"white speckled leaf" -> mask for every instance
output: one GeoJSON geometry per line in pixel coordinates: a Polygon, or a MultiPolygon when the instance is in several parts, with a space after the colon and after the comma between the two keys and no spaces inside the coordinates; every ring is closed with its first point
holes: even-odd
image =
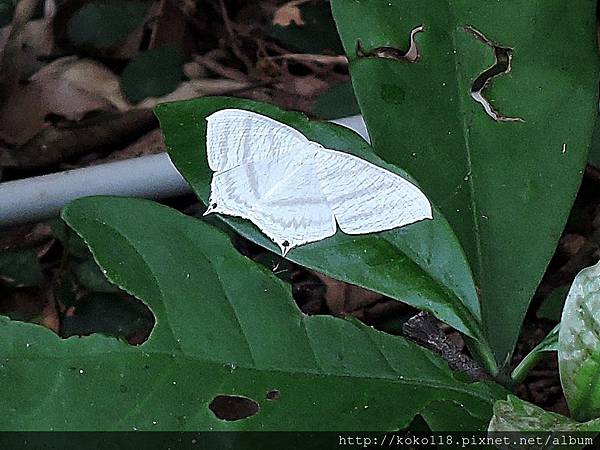
{"type": "Polygon", "coordinates": [[[309,140],[295,129],[254,112],[236,109],[224,109],[207,117],[207,157],[210,168],[215,172],[212,179],[209,206],[205,214],[215,212],[249,219],[280,247],[284,255],[294,247],[326,238],[336,234],[336,220],[342,231],[348,234],[362,234],[387,230],[432,218],[432,209],[428,199],[415,185],[401,177],[355,156],[329,149],[309,140]]]}
{"type": "Polygon", "coordinates": [[[600,263],[581,271],[576,277],[569,292],[563,310],[559,334],[559,342],[558,351],[561,381],[563,388],[572,416],[580,420],[586,420],[600,417],[600,267],[600,263]]]}
{"type": "MultiPolygon", "coordinates": [[[[591,437],[600,430],[600,419],[581,423],[562,415],[547,411],[510,394],[507,399],[498,401],[494,405],[494,414],[490,422],[488,430],[492,436],[496,433],[500,436],[509,436],[514,444],[505,444],[497,448],[504,449],[541,449],[548,450],[558,448],[568,448],[572,450],[584,446],[562,446],[552,442],[559,435],[550,435],[548,444],[539,445],[523,446],[518,440],[520,436],[516,434],[505,435],[506,432],[542,432],[546,433],[555,432],[570,432],[587,433],[584,435],[578,434],[574,436],[579,438],[586,437],[591,437]]],[[[530,438],[532,435],[523,434],[530,438]]]]}

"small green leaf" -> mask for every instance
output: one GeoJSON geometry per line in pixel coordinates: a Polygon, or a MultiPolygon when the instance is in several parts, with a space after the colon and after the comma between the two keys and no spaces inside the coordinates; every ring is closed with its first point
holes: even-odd
{"type": "Polygon", "coordinates": [[[75,44],[81,46],[89,46],[96,49],[105,50],[121,42],[136,28],[141,25],[150,4],[149,2],[142,0],[95,0],[86,3],[74,14],[67,25],[69,39],[75,44]]]}
{"type": "Polygon", "coordinates": [[[330,120],[360,114],[360,110],[357,103],[353,90],[351,82],[349,81],[334,86],[319,96],[317,97],[313,111],[316,116],[320,118],[330,120]]]}
{"type": "Polygon", "coordinates": [[[24,250],[0,252],[0,280],[10,285],[19,287],[26,286],[37,286],[43,283],[45,280],[36,252],[32,249],[26,249],[24,250]]]}
{"type": "Polygon", "coordinates": [[[561,382],[566,399],[573,417],[579,420],[587,420],[600,417],[600,263],[582,270],[575,278],[565,302],[560,325],[558,352],[561,382]]]}
{"type": "Polygon", "coordinates": [[[533,450],[549,450],[561,448],[576,449],[583,449],[586,445],[564,445],[561,440],[561,435],[551,433],[578,433],[573,437],[582,438],[593,438],[600,430],[600,419],[584,423],[577,422],[569,418],[556,413],[550,412],[516,397],[510,394],[506,400],[497,401],[494,406],[494,413],[487,430],[492,433],[519,432],[525,433],[523,435],[515,434],[503,434],[515,443],[497,447],[503,449],[511,449],[520,450],[525,448],[533,450]],[[527,432],[543,433],[549,439],[546,446],[545,438],[543,444],[527,446],[519,441],[520,437],[527,439],[533,436],[527,432]]]}
{"type": "Polygon", "coordinates": [[[183,78],[183,71],[182,67],[184,60],[182,51],[176,47],[166,46],[160,48],[146,51],[139,54],[127,65],[122,74],[120,81],[121,89],[129,101],[136,103],[150,97],[159,97],[168,94],[177,88],[183,78]]]}
{"type": "MultiPolygon", "coordinates": [[[[339,232],[333,237],[294,249],[287,255],[288,259],[337,279],[361,286],[431,312],[455,328],[473,337],[481,336],[478,323],[480,312],[473,281],[460,246],[448,224],[438,211],[434,211],[434,220],[427,220],[401,228],[379,233],[352,236],[339,232]]],[[[223,97],[206,98],[158,105],[156,111],[171,159],[202,201],[207,202],[212,174],[208,164],[206,154],[206,117],[223,108],[240,108],[264,114],[296,128],[310,139],[330,148],[350,153],[406,177],[405,173],[397,168],[387,165],[373,154],[371,149],[360,136],[340,126],[323,122],[311,122],[302,114],[283,111],[273,106],[248,100],[223,97]]],[[[244,237],[279,254],[279,249],[254,226],[249,221],[223,216],[223,220],[244,237]]]]}
{"type": "Polygon", "coordinates": [[[1,430],[353,430],[396,430],[407,426],[415,415],[433,403],[462,405],[454,411],[477,424],[478,430],[487,427],[493,403],[507,394],[505,390],[490,382],[469,383],[453,374],[441,357],[403,338],[387,335],[353,320],[301,314],[291,296],[291,288],[262,267],[237,252],[225,234],[199,220],[146,200],[103,197],[93,197],[74,201],[63,212],[63,217],[85,240],[110,280],[148,304],[157,322],[147,342],[135,347],[100,335],[63,340],[43,327],[0,319],[0,384],[11,387],[0,396],[1,430]],[[225,421],[217,418],[209,406],[219,396],[244,397],[258,403],[258,412],[242,421],[225,421]],[[266,399],[276,389],[278,399],[266,399]]]}

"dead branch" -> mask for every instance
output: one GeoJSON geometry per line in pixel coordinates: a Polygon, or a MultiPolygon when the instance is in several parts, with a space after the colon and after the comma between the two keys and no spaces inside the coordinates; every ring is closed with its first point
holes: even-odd
{"type": "Polygon", "coordinates": [[[201,65],[205,67],[215,73],[225,78],[245,83],[248,82],[249,77],[242,72],[236,69],[229,67],[223,65],[214,59],[207,56],[198,55],[194,55],[193,59],[201,65]]]}
{"type": "Polygon", "coordinates": [[[299,62],[317,63],[325,65],[342,65],[347,66],[348,62],[347,57],[343,55],[336,55],[336,56],[317,54],[301,54],[289,53],[276,56],[269,57],[265,59],[277,61],[275,60],[289,60],[299,62]]]}
{"type": "Polygon", "coordinates": [[[15,162],[16,167],[24,169],[38,169],[58,164],[103,148],[115,148],[125,145],[158,126],[157,121],[151,110],[135,110],[123,113],[108,113],[67,126],[54,125],[46,128],[26,143],[13,149],[7,149],[9,159],[15,162]]]}
{"type": "Polygon", "coordinates": [[[479,363],[461,352],[453,341],[452,342],[438,326],[438,320],[425,312],[421,312],[410,319],[404,324],[403,329],[404,334],[412,340],[438,353],[447,361],[449,366],[455,370],[465,373],[473,378],[478,380],[489,379],[489,376],[479,363]]]}

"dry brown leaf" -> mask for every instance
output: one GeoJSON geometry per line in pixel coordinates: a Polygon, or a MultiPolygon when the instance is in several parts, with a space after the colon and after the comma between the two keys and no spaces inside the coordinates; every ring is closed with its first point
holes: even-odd
{"type": "Polygon", "coordinates": [[[186,77],[190,79],[198,79],[206,77],[208,75],[208,71],[196,61],[190,61],[185,63],[183,67],[183,71],[186,77]]]}
{"type": "Polygon", "coordinates": [[[195,79],[183,83],[173,92],[163,97],[157,98],[148,98],[135,106],[139,108],[153,108],[156,104],[168,102],[185,100],[204,96],[217,95],[221,95],[225,94],[248,87],[248,83],[225,79],[195,79]]]}
{"type": "Polygon", "coordinates": [[[92,161],[89,165],[96,165],[116,161],[129,159],[147,155],[151,155],[165,152],[166,148],[160,129],[155,129],[140,138],[125,148],[111,153],[108,157],[92,161]]]}
{"type": "Polygon", "coordinates": [[[561,238],[560,243],[561,250],[562,250],[569,256],[575,255],[580,252],[584,245],[586,244],[587,240],[585,237],[578,234],[572,233],[567,233],[561,238]]]}
{"type": "Polygon", "coordinates": [[[326,285],[326,291],[324,296],[330,313],[334,315],[344,315],[358,311],[383,299],[382,295],[365,289],[358,286],[339,281],[317,272],[311,272],[315,275],[326,285]]]}
{"type": "Polygon", "coordinates": [[[11,144],[21,144],[29,140],[45,127],[46,116],[51,113],[63,116],[67,119],[77,121],[91,111],[117,109],[123,111],[129,109],[129,105],[122,97],[118,83],[118,78],[101,64],[91,60],[79,60],[75,57],[65,57],[48,64],[31,77],[28,84],[15,87],[6,101],[0,108],[0,138],[11,144]]]}
{"type": "Polygon", "coordinates": [[[272,21],[273,25],[278,25],[284,27],[290,26],[291,24],[295,24],[300,26],[306,24],[302,18],[301,12],[298,6],[302,4],[307,2],[307,0],[294,0],[296,1],[291,1],[278,8],[274,13],[272,21]]]}
{"type": "Polygon", "coordinates": [[[65,88],[72,87],[95,97],[99,97],[105,99],[120,111],[127,111],[131,106],[125,99],[121,92],[118,77],[111,71],[101,64],[89,59],[84,59],[76,62],[65,70],[61,78],[66,84],[65,88]]]}
{"type": "MultiPolygon", "coordinates": [[[[42,57],[52,54],[54,46],[51,21],[47,18],[42,19],[29,22],[25,25],[22,32],[14,38],[14,47],[19,50],[13,54],[9,65],[19,68],[19,73],[26,78],[33,74],[43,66],[42,57]]],[[[0,30],[0,53],[3,52],[12,29],[12,25],[8,25],[0,30]]]]}
{"type": "Polygon", "coordinates": [[[42,325],[58,334],[60,329],[60,321],[54,294],[52,289],[46,289],[44,293],[43,297],[46,297],[46,301],[42,311],[40,319],[38,324],[42,325]]]}
{"type": "Polygon", "coordinates": [[[284,109],[291,109],[306,112],[312,111],[314,102],[318,95],[327,90],[331,86],[327,82],[315,75],[309,75],[300,77],[284,73],[281,77],[277,86],[278,90],[276,95],[273,100],[278,106],[284,109]]]}

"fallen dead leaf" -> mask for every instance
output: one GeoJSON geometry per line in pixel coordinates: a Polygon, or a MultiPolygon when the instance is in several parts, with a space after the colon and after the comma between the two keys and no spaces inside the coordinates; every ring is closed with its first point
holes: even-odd
{"type": "Polygon", "coordinates": [[[135,106],[138,108],[153,108],[156,104],[168,102],[185,100],[204,96],[217,95],[222,95],[246,88],[250,84],[238,81],[225,79],[196,79],[181,83],[177,89],[171,93],[163,97],[157,98],[148,98],[135,106]]]}
{"type": "Polygon", "coordinates": [[[326,303],[331,314],[340,316],[356,312],[383,299],[382,295],[365,289],[361,287],[333,279],[321,273],[310,271],[316,276],[325,284],[326,288],[324,296],[326,303]]]}
{"type": "Polygon", "coordinates": [[[307,0],[294,0],[296,1],[291,1],[278,8],[274,13],[272,21],[273,25],[278,25],[283,27],[287,27],[292,24],[301,25],[305,25],[299,6],[300,5],[307,2],[307,0]]]}
{"type": "Polygon", "coordinates": [[[78,121],[91,111],[100,110],[109,111],[115,109],[126,111],[130,106],[121,95],[117,77],[101,64],[91,60],[80,60],[75,57],[63,57],[45,66],[32,76],[27,84],[15,86],[9,97],[0,108],[0,138],[11,144],[22,144],[33,137],[46,126],[46,116],[51,113],[62,116],[69,120],[78,121]]]}
{"type": "Polygon", "coordinates": [[[586,238],[581,235],[573,233],[568,233],[563,236],[560,241],[560,247],[568,256],[572,256],[580,252],[583,247],[586,243],[586,238]]]}
{"type": "MultiPolygon", "coordinates": [[[[37,71],[45,64],[42,60],[45,56],[52,54],[54,47],[51,22],[48,18],[41,19],[29,22],[25,25],[22,32],[17,35],[14,39],[13,45],[18,51],[13,54],[10,62],[11,66],[19,68],[19,73],[27,78],[37,71]]],[[[12,30],[12,25],[8,25],[0,30],[0,52],[1,54],[4,50],[12,30]]]]}
{"type": "Polygon", "coordinates": [[[60,321],[57,307],[53,291],[52,289],[46,289],[45,292],[46,301],[42,311],[41,316],[39,322],[42,325],[58,334],[60,329],[60,321]]]}
{"type": "Polygon", "coordinates": [[[88,165],[96,165],[116,161],[129,159],[138,157],[166,152],[166,147],[161,133],[159,129],[156,129],[146,134],[125,148],[111,153],[108,157],[94,160],[88,165]]]}

